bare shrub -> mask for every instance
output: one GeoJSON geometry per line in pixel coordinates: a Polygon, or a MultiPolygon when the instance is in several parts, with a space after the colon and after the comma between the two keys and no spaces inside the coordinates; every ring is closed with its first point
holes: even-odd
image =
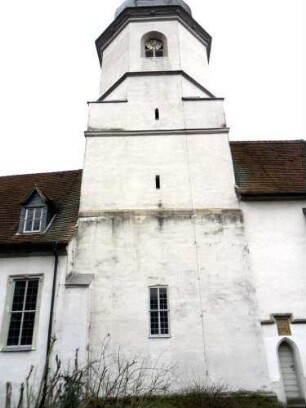
{"type": "Polygon", "coordinates": [[[270,396],[266,396],[254,393],[229,393],[226,386],[213,384],[207,385],[196,382],[179,395],[169,395],[168,393],[173,377],[173,370],[160,362],[162,356],[154,362],[144,358],[138,358],[128,359],[119,348],[115,355],[109,351],[109,337],[103,342],[99,359],[80,368],[79,363],[78,351],[76,351],[72,367],[63,367],[62,362],[58,356],[51,360],[51,355],[55,341],[53,340],[44,371],[39,386],[35,388],[33,378],[34,367],[31,368],[25,382],[20,386],[17,406],[12,404],[12,386],[8,383],[6,389],[6,408],[278,408],[282,407],[270,396]]]}
{"type": "MultiPolygon", "coordinates": [[[[37,391],[31,383],[31,378],[33,371],[32,366],[26,381],[21,386],[19,400],[17,408],[94,408],[121,407],[148,408],[152,406],[147,400],[150,396],[166,393],[170,385],[171,369],[157,361],[152,363],[149,359],[135,359],[130,360],[124,356],[120,349],[115,356],[108,351],[108,338],[103,345],[99,359],[83,367],[79,367],[78,351],[76,351],[73,368],[63,368],[61,359],[56,355],[55,360],[51,362],[50,353],[37,391]]],[[[11,390],[10,386],[7,399],[11,405],[11,390]]],[[[55,340],[51,343],[53,348],[55,340]]]]}

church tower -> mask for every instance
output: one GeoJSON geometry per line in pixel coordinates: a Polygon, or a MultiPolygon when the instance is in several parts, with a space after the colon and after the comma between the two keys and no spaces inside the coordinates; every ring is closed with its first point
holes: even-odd
{"type": "Polygon", "coordinates": [[[162,359],[165,364],[175,368],[180,384],[188,384],[195,376],[202,381],[228,385],[230,389],[270,390],[252,277],[250,272],[243,218],[235,192],[234,175],[222,98],[215,97],[209,88],[208,71],[212,37],[194,20],[187,4],[181,0],[126,0],[116,12],[114,21],[96,41],[101,68],[100,98],[89,104],[89,114],[79,222],[74,271],[94,275],[90,299],[90,323],[88,333],[89,359],[94,360],[99,354],[102,340],[108,336],[112,350],[121,349],[127,357],[142,356],[153,360],[162,359]]]}

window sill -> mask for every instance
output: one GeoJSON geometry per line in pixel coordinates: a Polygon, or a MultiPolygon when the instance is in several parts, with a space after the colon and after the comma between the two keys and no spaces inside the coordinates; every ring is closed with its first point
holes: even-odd
{"type": "Polygon", "coordinates": [[[37,231],[22,231],[20,234],[20,235],[25,234],[27,235],[32,234],[32,235],[35,234],[41,234],[44,232],[41,230],[37,231]]]}
{"type": "Polygon", "coordinates": [[[4,346],[1,350],[1,352],[25,352],[34,351],[35,349],[31,346],[4,346]]]}
{"type": "Polygon", "coordinates": [[[149,339],[168,339],[172,337],[171,335],[149,335],[149,339]]]}

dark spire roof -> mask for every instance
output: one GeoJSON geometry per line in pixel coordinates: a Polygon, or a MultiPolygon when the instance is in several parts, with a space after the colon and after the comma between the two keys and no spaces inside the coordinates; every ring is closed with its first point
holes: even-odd
{"type": "Polygon", "coordinates": [[[125,0],[120,7],[116,10],[115,17],[116,18],[123,10],[127,8],[142,7],[169,6],[179,6],[184,9],[187,13],[192,14],[190,7],[182,0],[125,0]]]}

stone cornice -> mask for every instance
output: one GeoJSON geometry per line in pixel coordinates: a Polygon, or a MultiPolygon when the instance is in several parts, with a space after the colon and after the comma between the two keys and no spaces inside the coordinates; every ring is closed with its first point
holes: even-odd
{"type": "Polygon", "coordinates": [[[227,208],[223,209],[221,208],[199,209],[166,209],[160,208],[162,209],[108,209],[102,210],[80,211],[79,216],[80,219],[85,218],[106,218],[121,217],[125,218],[138,217],[159,217],[163,218],[174,217],[184,217],[219,216],[234,216],[241,219],[242,215],[242,210],[234,208],[233,209],[227,208]]]}
{"type": "Polygon", "coordinates": [[[228,134],[230,129],[226,127],[224,128],[210,128],[188,129],[170,129],[158,130],[154,129],[150,130],[133,130],[113,129],[89,130],[84,132],[85,137],[120,137],[124,136],[128,137],[143,136],[166,136],[170,135],[177,136],[207,134],[228,134]]]}

